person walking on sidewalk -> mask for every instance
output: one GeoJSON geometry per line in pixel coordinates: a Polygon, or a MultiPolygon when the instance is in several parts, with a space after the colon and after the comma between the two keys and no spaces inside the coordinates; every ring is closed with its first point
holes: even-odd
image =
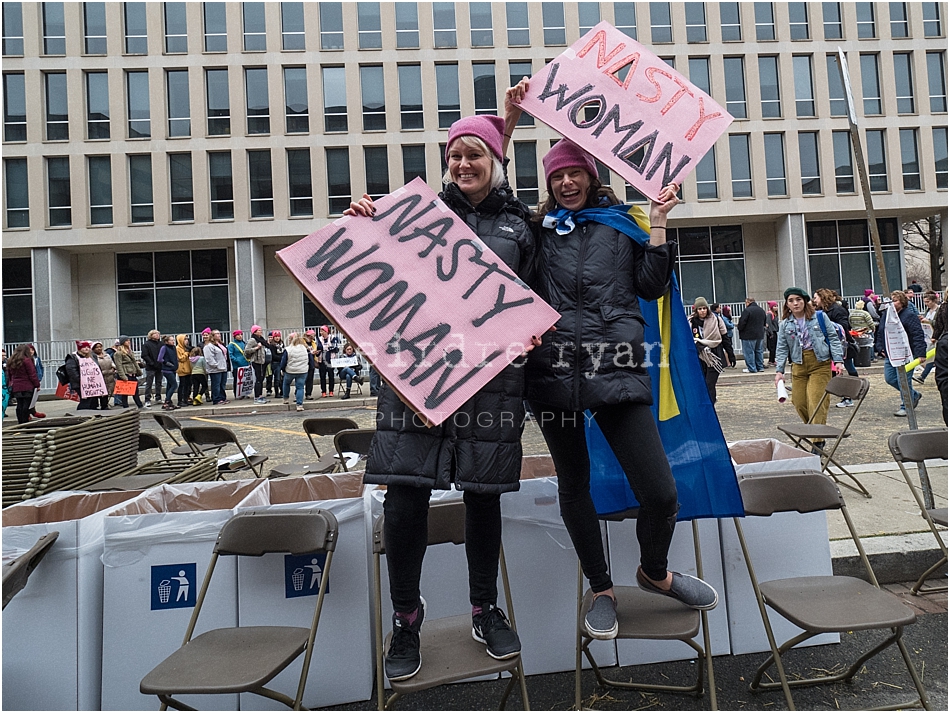
{"type": "MultiPolygon", "coordinates": [[[[935,345],[940,335],[936,334],[933,326],[937,311],[941,304],[936,294],[933,290],[929,290],[923,293],[924,304],[926,309],[924,315],[920,316],[921,324],[928,347],[935,345]]],[[[930,361],[926,366],[922,368],[920,375],[914,375],[913,380],[920,384],[924,384],[927,377],[935,365],[935,361],[930,361]]]]}
{"type": "MultiPolygon", "coordinates": [[[[903,393],[900,389],[898,370],[904,368],[903,363],[893,364],[889,356],[886,335],[886,323],[889,311],[895,311],[908,340],[913,356],[919,359],[922,366],[926,363],[927,344],[919,318],[919,314],[909,308],[909,301],[904,291],[896,290],[891,293],[892,304],[881,312],[881,320],[875,340],[875,350],[884,360],[884,380],[901,394],[900,408],[893,415],[897,417],[906,417],[907,413],[903,393]]],[[[908,380],[914,409],[916,408],[923,395],[914,389],[912,380],[908,380]]]]}
{"type": "Polygon", "coordinates": [[[764,345],[767,317],[766,313],[756,302],[753,298],[747,297],[745,301],[745,308],[740,316],[738,324],[739,336],[746,365],[742,372],[751,373],[759,373],[764,371],[764,345]]]}
{"type": "Polygon", "coordinates": [[[162,368],[157,356],[162,347],[161,334],[158,330],[153,329],[148,332],[147,337],[141,348],[141,358],[144,363],[145,375],[145,387],[144,396],[146,409],[151,406],[152,388],[153,382],[155,386],[155,401],[161,401],[162,368]]]}
{"type": "Polygon", "coordinates": [[[203,354],[205,358],[205,368],[209,378],[212,403],[214,405],[223,405],[230,402],[226,399],[225,387],[228,371],[228,350],[222,342],[220,330],[213,330],[210,334],[210,339],[203,349],[203,354]]]}
{"type": "Polygon", "coordinates": [[[717,383],[725,363],[725,356],[722,344],[728,339],[726,326],[722,318],[711,311],[707,301],[704,297],[697,297],[694,302],[693,313],[690,319],[690,325],[709,397],[714,406],[717,400],[717,383]]]}

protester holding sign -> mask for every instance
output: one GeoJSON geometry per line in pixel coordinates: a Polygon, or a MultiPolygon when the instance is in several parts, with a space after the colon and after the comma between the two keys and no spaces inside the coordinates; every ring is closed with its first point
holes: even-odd
{"type": "Polygon", "coordinates": [[[252,325],[251,330],[251,336],[244,351],[245,356],[253,368],[254,378],[254,389],[255,403],[263,404],[268,402],[263,396],[265,376],[265,365],[270,352],[267,341],[263,335],[263,328],[259,325],[252,325]]]}
{"type": "Polygon", "coordinates": [[[114,362],[110,355],[105,352],[101,341],[94,341],[92,349],[92,356],[97,362],[102,373],[106,389],[108,394],[99,397],[99,410],[109,410],[109,396],[113,393],[116,380],[116,370],[114,362]]]}
{"type": "MultiPolygon", "coordinates": [[[[117,380],[135,382],[135,391],[131,394],[137,407],[142,408],[143,404],[138,394],[138,377],[142,376],[142,371],[132,351],[130,337],[123,335],[118,338],[119,344],[116,349],[113,359],[116,369],[117,380]]],[[[122,407],[128,407],[128,396],[123,394],[120,398],[122,407]]]]}
{"type": "Polygon", "coordinates": [[[68,354],[65,360],[65,367],[68,377],[68,383],[71,391],[80,396],[76,410],[87,409],[98,409],[99,397],[107,393],[99,364],[92,357],[92,342],[84,340],[76,340],[77,352],[68,354]]]}
{"type": "Polygon", "coordinates": [[[34,361],[31,355],[32,344],[21,344],[14,351],[7,362],[6,366],[9,376],[9,390],[12,396],[17,399],[16,416],[18,424],[27,423],[30,419],[30,407],[35,388],[39,390],[41,383],[36,371],[34,361]]]}
{"type": "Polygon", "coordinates": [[[333,360],[339,351],[340,341],[337,335],[331,335],[329,326],[323,324],[320,328],[320,335],[317,341],[317,350],[320,354],[319,367],[322,397],[333,397],[335,384],[333,360]]]}
{"type": "Polygon", "coordinates": [[[349,399],[353,380],[357,378],[362,368],[357,354],[352,344],[348,344],[343,350],[343,356],[337,360],[336,364],[340,380],[346,384],[344,393],[341,395],[341,399],[349,399]]]}
{"type": "MultiPolygon", "coordinates": [[[[466,552],[469,570],[469,592],[473,618],[473,635],[495,659],[515,657],[522,647],[504,612],[497,608],[497,577],[502,528],[500,494],[519,489],[522,448],[520,442],[523,419],[523,370],[518,362],[511,364],[438,426],[427,427],[386,383],[380,387],[377,410],[377,428],[366,470],[365,482],[386,484],[384,537],[394,613],[392,642],[384,664],[390,680],[405,680],[415,675],[421,666],[419,632],[426,613],[419,586],[427,542],[427,516],[431,489],[449,489],[453,483],[462,491],[466,509],[466,552]]],[[[511,271],[527,283],[536,250],[527,207],[514,197],[505,177],[503,139],[514,126],[495,116],[483,115],[459,119],[449,130],[446,154],[447,168],[440,197],[511,271]]],[[[368,195],[346,211],[350,215],[374,216],[376,210],[368,195]]]]}
{"type": "MultiPolygon", "coordinates": [[[[899,290],[891,292],[891,304],[882,312],[881,325],[875,338],[875,351],[884,358],[884,371],[885,381],[900,392],[900,387],[897,370],[914,358],[919,358],[922,366],[926,361],[927,344],[919,319],[919,315],[908,308],[909,301],[905,293],[899,290]]],[[[910,380],[909,382],[915,410],[923,394],[914,389],[910,380]]],[[[901,392],[901,403],[894,416],[905,417],[906,413],[903,392],[901,392]]]]}

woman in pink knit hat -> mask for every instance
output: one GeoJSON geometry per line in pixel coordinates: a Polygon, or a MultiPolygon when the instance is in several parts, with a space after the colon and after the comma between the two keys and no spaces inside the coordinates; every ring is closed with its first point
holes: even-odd
{"type": "MultiPolygon", "coordinates": [[[[500,495],[519,488],[522,449],[520,439],[525,415],[523,403],[524,368],[511,364],[441,425],[427,428],[417,421],[413,413],[385,383],[380,388],[377,407],[377,430],[366,469],[365,482],[386,484],[384,535],[393,608],[393,638],[385,659],[386,673],[391,680],[406,680],[420,670],[419,632],[426,612],[420,592],[420,575],[426,548],[427,514],[431,489],[449,489],[453,483],[463,491],[466,508],[466,552],[469,570],[469,593],[473,617],[473,637],[485,644],[488,655],[498,659],[514,658],[521,650],[520,640],[497,605],[497,577],[502,528],[500,495]]],[[[530,210],[512,194],[504,171],[504,141],[514,127],[498,116],[481,115],[463,118],[450,127],[445,155],[447,166],[441,198],[515,274],[527,282],[534,262],[535,240],[529,222],[530,210]]],[[[373,215],[374,207],[368,195],[346,211],[351,215],[373,215]]]]}

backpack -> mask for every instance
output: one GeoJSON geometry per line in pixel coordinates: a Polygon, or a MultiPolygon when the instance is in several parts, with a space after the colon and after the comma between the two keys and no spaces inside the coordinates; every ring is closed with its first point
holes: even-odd
{"type": "Polygon", "coordinates": [[[55,373],[58,381],[60,384],[65,385],[69,383],[69,378],[68,374],[66,370],[65,364],[61,364],[57,369],[55,373]]]}
{"type": "Polygon", "coordinates": [[[828,336],[825,324],[825,320],[828,320],[833,326],[844,349],[849,342],[844,329],[841,325],[827,317],[823,310],[816,310],[816,314],[819,315],[818,320],[819,326],[822,332],[826,342],[830,346],[830,342],[828,342],[828,336]]]}

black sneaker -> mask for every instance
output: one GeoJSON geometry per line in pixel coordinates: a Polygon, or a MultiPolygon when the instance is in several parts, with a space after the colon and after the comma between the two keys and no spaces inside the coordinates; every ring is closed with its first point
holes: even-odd
{"type": "Polygon", "coordinates": [[[393,632],[388,653],[385,657],[384,666],[387,677],[392,681],[400,681],[408,679],[417,674],[421,667],[420,640],[420,631],[425,615],[425,602],[421,597],[415,619],[411,624],[406,617],[393,613],[393,632]]]}
{"type": "Polygon", "coordinates": [[[512,630],[506,616],[502,610],[491,604],[485,604],[481,614],[473,615],[472,637],[477,641],[486,645],[486,651],[492,657],[499,660],[504,660],[517,656],[521,650],[520,640],[516,632],[512,630]]]}

